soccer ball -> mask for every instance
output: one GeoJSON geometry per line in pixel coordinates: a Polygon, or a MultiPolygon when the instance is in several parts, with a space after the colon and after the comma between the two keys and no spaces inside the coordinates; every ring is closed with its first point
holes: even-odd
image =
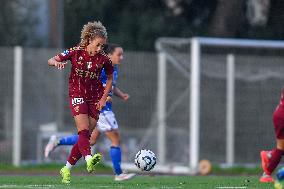
{"type": "Polygon", "coordinates": [[[153,169],[156,164],[156,157],[154,153],[150,150],[142,149],[135,155],[135,164],[140,170],[145,171],[149,171],[153,169]]]}

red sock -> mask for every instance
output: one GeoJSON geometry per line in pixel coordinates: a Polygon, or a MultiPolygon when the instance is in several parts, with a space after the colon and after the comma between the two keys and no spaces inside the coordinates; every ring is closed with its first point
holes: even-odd
{"type": "Polygon", "coordinates": [[[89,143],[90,137],[89,130],[85,130],[87,129],[83,130],[79,132],[78,133],[79,137],[78,138],[78,145],[80,152],[84,157],[88,155],[91,155],[90,141],[89,143]]]}
{"type": "Polygon", "coordinates": [[[82,153],[81,155],[78,145],[78,142],[75,144],[74,145],[68,158],[68,161],[71,165],[75,165],[78,160],[82,157],[82,153]]]}
{"type": "Polygon", "coordinates": [[[269,164],[267,170],[271,173],[273,172],[279,163],[284,152],[284,151],[283,151],[279,149],[275,149],[271,151],[271,159],[270,157],[269,164]]]}

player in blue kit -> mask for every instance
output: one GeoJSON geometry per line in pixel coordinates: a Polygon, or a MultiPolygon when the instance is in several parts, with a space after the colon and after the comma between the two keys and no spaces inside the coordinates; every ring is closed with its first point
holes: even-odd
{"type": "MultiPolygon", "coordinates": [[[[118,76],[118,66],[121,62],[123,58],[123,49],[119,45],[113,44],[106,44],[103,50],[108,56],[112,63],[114,67],[113,76],[112,89],[109,94],[107,100],[106,104],[103,108],[100,113],[98,122],[96,128],[92,132],[90,140],[90,144],[91,146],[95,144],[97,140],[101,133],[105,134],[111,142],[110,153],[109,151],[112,162],[115,175],[115,181],[121,181],[130,179],[136,175],[132,173],[130,174],[123,173],[120,165],[121,163],[120,136],[118,130],[118,125],[114,114],[112,110],[112,98],[113,94],[119,97],[126,102],[129,98],[129,95],[121,91],[116,85],[117,80],[118,76]]],[[[50,153],[58,146],[69,145],[74,145],[78,139],[78,135],[74,135],[63,137],[58,139],[54,134],[50,139],[45,149],[45,157],[48,157],[50,153]]],[[[101,75],[101,80],[104,85],[107,80],[107,75],[103,69],[101,75]]]]}

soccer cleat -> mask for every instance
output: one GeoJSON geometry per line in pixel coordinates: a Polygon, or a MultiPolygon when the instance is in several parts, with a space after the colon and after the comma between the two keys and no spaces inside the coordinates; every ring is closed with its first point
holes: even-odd
{"type": "Polygon", "coordinates": [[[56,135],[52,135],[50,138],[48,143],[45,148],[45,153],[44,151],[45,158],[49,158],[48,157],[51,151],[52,152],[58,145],[58,141],[56,135]]]}
{"type": "Polygon", "coordinates": [[[272,182],[273,184],[274,180],[271,175],[268,175],[264,173],[260,178],[259,181],[263,183],[271,183],[272,182]]]}
{"type": "Polygon", "coordinates": [[[90,173],[94,172],[95,168],[96,165],[101,161],[102,157],[102,155],[98,153],[97,153],[93,155],[92,158],[87,161],[87,171],[90,173]]]}
{"type": "Polygon", "coordinates": [[[119,175],[115,175],[115,176],[114,180],[117,181],[123,181],[132,179],[135,175],[136,177],[136,174],[132,173],[126,174],[128,173],[122,173],[119,175]]]}
{"type": "Polygon", "coordinates": [[[71,180],[71,176],[70,171],[65,165],[60,171],[60,174],[62,178],[62,183],[65,184],[70,184],[71,180]]]}
{"type": "Polygon", "coordinates": [[[261,159],[261,163],[263,171],[268,175],[272,174],[268,171],[269,160],[270,162],[270,156],[271,156],[269,152],[270,151],[261,151],[260,153],[261,159]]]}

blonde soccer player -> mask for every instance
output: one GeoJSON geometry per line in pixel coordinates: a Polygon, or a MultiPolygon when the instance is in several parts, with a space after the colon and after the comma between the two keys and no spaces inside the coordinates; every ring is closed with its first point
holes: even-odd
{"type": "Polygon", "coordinates": [[[99,154],[92,155],[90,148],[90,135],[95,126],[96,126],[100,111],[105,105],[107,98],[112,86],[113,74],[113,67],[111,62],[107,56],[102,51],[103,46],[106,42],[107,38],[107,32],[105,27],[98,20],[93,22],[89,22],[85,25],[83,27],[81,34],[81,40],[78,46],[65,50],[64,52],[53,57],[48,60],[48,65],[56,67],[59,69],[64,69],[67,61],[71,61],[71,70],[69,78],[69,101],[70,107],[78,133],[78,141],[74,144],[66,164],[60,171],[62,178],[62,182],[67,184],[70,183],[70,171],[77,161],[78,156],[83,156],[86,161],[88,172],[93,172],[97,163],[101,160],[101,155],[99,154]],[[107,77],[106,85],[104,87],[100,77],[103,68],[105,70],[107,77]]]}
{"type": "MultiPolygon", "coordinates": [[[[112,160],[113,170],[115,174],[114,181],[120,181],[129,180],[136,175],[132,173],[123,173],[121,166],[121,157],[120,140],[120,136],[118,130],[118,123],[115,116],[114,112],[112,110],[112,100],[113,94],[125,101],[129,100],[129,95],[120,90],[117,86],[118,71],[118,67],[123,59],[123,51],[122,47],[116,44],[106,44],[104,47],[104,51],[110,59],[112,63],[114,68],[113,75],[112,90],[109,94],[108,99],[105,105],[100,112],[99,119],[96,127],[92,133],[90,141],[90,145],[94,145],[99,137],[103,132],[111,142],[109,154],[112,160]]],[[[72,135],[60,138],[57,138],[56,135],[52,135],[45,149],[45,157],[48,157],[50,153],[58,146],[70,145],[74,145],[78,139],[78,135],[72,135]]],[[[101,79],[104,85],[105,83],[106,85],[107,77],[104,70],[102,70],[101,79]]]]}

